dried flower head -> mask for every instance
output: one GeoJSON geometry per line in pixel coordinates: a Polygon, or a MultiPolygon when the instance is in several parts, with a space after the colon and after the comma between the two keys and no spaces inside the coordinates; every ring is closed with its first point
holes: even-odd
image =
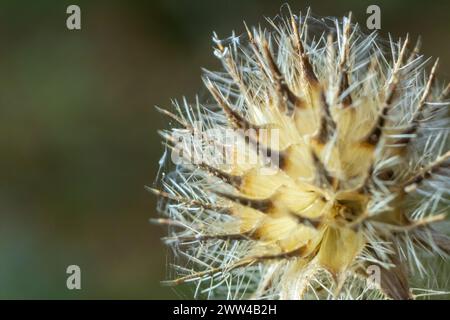
{"type": "MultiPolygon", "coordinates": [[[[151,190],[160,196],[159,209],[163,217],[153,221],[169,226],[169,236],[163,239],[173,251],[174,261],[167,284],[195,283],[195,297],[238,299],[249,298],[282,299],[360,299],[375,298],[410,299],[437,292],[434,284],[436,265],[450,254],[450,239],[444,233],[449,201],[449,174],[448,127],[449,86],[444,87],[435,80],[437,60],[428,73],[428,60],[419,54],[418,44],[411,51],[409,39],[384,41],[378,40],[376,31],[365,36],[349,16],[342,19],[315,19],[311,15],[290,15],[269,20],[270,27],[247,29],[247,35],[221,40],[214,37],[216,55],[223,64],[223,72],[205,71],[204,82],[212,97],[211,104],[174,103],[174,112],[163,110],[178,125],[161,132],[167,147],[162,164],[176,163],[175,169],[160,174],[158,188],[151,190]],[[421,291],[412,287],[420,282],[424,287],[421,291]]],[[[448,284],[438,283],[439,289],[448,289],[448,284]]]]}

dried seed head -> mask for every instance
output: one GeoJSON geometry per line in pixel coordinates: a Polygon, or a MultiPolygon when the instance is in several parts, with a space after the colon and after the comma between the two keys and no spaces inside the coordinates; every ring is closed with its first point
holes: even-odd
{"type": "MultiPolygon", "coordinates": [[[[221,41],[214,37],[217,47],[215,53],[223,63],[224,72],[205,72],[204,80],[212,98],[212,104],[174,103],[175,112],[162,111],[180,125],[162,132],[172,161],[176,162],[176,169],[161,174],[158,189],[152,189],[160,198],[159,209],[163,217],[154,221],[169,226],[169,235],[164,241],[173,249],[174,261],[167,284],[195,283],[195,297],[238,299],[247,298],[315,299],[320,298],[381,298],[404,299],[414,298],[416,293],[411,288],[411,280],[417,275],[427,278],[426,257],[445,258],[450,252],[450,239],[432,226],[445,219],[449,198],[448,106],[447,93],[435,79],[437,62],[427,74],[427,59],[418,54],[418,46],[410,51],[408,39],[384,43],[373,33],[365,36],[349,18],[316,20],[307,14],[270,21],[270,29],[247,29],[249,34],[221,41]],[[379,276],[370,284],[374,271],[379,276]]],[[[166,151],[163,163],[170,164],[169,155],[166,151]]]]}

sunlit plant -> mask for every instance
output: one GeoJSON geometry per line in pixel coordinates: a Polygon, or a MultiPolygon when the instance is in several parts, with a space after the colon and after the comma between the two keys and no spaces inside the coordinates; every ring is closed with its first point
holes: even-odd
{"type": "Polygon", "coordinates": [[[450,286],[436,272],[449,266],[446,259],[450,253],[450,239],[445,235],[449,198],[449,167],[448,134],[449,88],[436,80],[437,60],[433,63],[419,53],[419,44],[411,47],[409,38],[385,41],[378,39],[376,32],[364,34],[358,25],[351,22],[351,17],[318,19],[308,15],[289,15],[268,20],[269,27],[247,28],[245,34],[220,40],[214,35],[215,54],[223,64],[223,70],[218,72],[205,71],[203,78],[210,95],[209,103],[174,103],[173,111],[160,109],[173,123],[172,128],[160,132],[167,147],[157,187],[150,189],[160,197],[158,208],[163,217],[153,221],[168,226],[168,235],[164,240],[171,248],[173,259],[167,284],[193,283],[194,297],[237,299],[409,299],[442,292],[450,286]]]}

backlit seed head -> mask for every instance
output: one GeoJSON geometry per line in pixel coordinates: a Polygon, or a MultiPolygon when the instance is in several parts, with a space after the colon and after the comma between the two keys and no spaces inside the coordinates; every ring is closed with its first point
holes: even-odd
{"type": "Polygon", "coordinates": [[[160,197],[158,208],[163,217],[153,221],[168,226],[169,234],[164,240],[172,250],[174,259],[167,284],[192,283],[195,297],[236,299],[253,298],[278,299],[356,299],[379,298],[408,299],[450,288],[436,280],[437,262],[448,266],[446,259],[450,253],[450,239],[445,235],[449,198],[450,153],[448,149],[449,108],[448,89],[436,80],[437,61],[432,63],[411,46],[409,38],[385,41],[378,40],[376,32],[365,35],[347,16],[342,19],[316,19],[308,15],[289,15],[269,21],[269,28],[247,28],[246,34],[221,40],[214,36],[215,54],[223,64],[223,71],[217,72],[205,71],[204,82],[211,95],[210,103],[174,102],[174,111],[159,110],[175,122],[171,129],[161,131],[166,147],[156,189],[150,189],[160,197]],[[425,288],[414,288],[420,279],[425,288]]]}

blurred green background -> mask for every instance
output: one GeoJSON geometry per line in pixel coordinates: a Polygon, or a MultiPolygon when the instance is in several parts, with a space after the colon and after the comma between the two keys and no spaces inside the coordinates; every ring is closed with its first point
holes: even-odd
{"type": "MultiPolygon", "coordinates": [[[[0,0],[0,298],[115,298],[161,299],[178,297],[174,291],[158,284],[165,277],[166,250],[159,239],[166,231],[148,223],[148,219],[155,216],[155,198],[144,190],[144,185],[151,185],[158,169],[158,161],[163,151],[156,130],[166,126],[164,118],[155,111],[153,105],[170,106],[170,98],[179,98],[185,95],[192,100],[197,92],[204,96],[200,76],[200,68],[219,69],[219,64],[212,55],[211,33],[214,29],[224,38],[234,29],[238,33],[243,32],[243,19],[250,25],[263,21],[263,16],[275,16],[285,1],[258,0],[215,1],[211,0],[109,1],[44,1],[0,0]],[[80,265],[82,272],[82,291],[69,291],[66,287],[66,267],[72,264],[80,265]],[[69,31],[66,27],[66,9],[69,4],[79,4],[82,14],[82,31],[69,31]]],[[[321,16],[343,15],[352,10],[356,21],[365,26],[367,5],[379,4],[382,11],[382,33],[402,36],[409,31],[414,40],[420,33],[423,37],[423,52],[427,55],[441,58],[440,77],[450,78],[450,1],[413,1],[409,0],[385,1],[307,1],[291,0],[290,5],[295,12],[310,5],[314,13],[321,16]]]]}

